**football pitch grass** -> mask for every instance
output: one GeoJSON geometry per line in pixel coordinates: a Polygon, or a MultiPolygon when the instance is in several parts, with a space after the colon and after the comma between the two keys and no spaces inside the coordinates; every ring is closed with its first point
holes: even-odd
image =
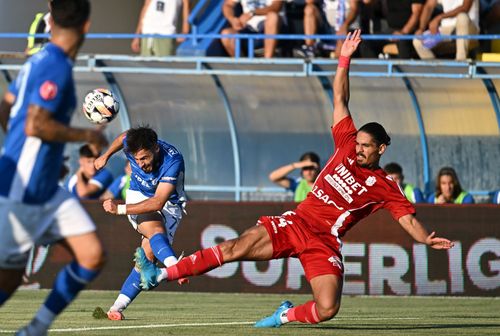
{"type": "MultiPolygon", "coordinates": [[[[257,329],[252,326],[255,321],[273,312],[284,298],[296,303],[303,303],[311,298],[307,295],[206,293],[150,292],[141,294],[125,313],[126,321],[110,321],[106,319],[95,319],[92,315],[95,307],[99,306],[106,310],[116,297],[117,291],[84,291],[74,303],[55,321],[49,335],[176,335],[308,335],[451,335],[500,335],[500,299],[496,298],[395,297],[343,297],[341,311],[333,320],[317,325],[308,325],[297,323],[288,324],[278,329],[257,329]]],[[[0,334],[12,334],[19,327],[28,322],[48,292],[42,291],[19,291],[0,310],[0,334]]]]}

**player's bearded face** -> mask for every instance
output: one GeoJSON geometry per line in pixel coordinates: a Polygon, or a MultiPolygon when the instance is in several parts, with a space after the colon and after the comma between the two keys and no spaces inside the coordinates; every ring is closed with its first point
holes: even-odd
{"type": "Polygon", "coordinates": [[[134,158],[137,164],[144,172],[149,173],[153,171],[155,164],[155,152],[150,150],[145,149],[141,149],[136,153],[134,154],[134,158]]]}
{"type": "Polygon", "coordinates": [[[356,163],[362,167],[373,167],[378,166],[379,161],[383,150],[374,140],[370,134],[363,132],[358,132],[356,138],[356,163]]]}

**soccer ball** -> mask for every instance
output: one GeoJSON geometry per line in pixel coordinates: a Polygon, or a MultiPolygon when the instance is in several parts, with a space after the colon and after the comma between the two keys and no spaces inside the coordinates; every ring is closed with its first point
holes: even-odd
{"type": "Polygon", "coordinates": [[[83,106],[83,113],[88,120],[93,123],[98,124],[108,123],[115,118],[119,111],[119,103],[111,92],[107,89],[97,88],[87,93],[84,99],[83,106]]]}

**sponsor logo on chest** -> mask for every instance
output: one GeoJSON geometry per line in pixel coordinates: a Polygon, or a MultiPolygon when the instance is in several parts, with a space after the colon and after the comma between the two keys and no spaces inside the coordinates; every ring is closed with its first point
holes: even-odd
{"type": "Polygon", "coordinates": [[[158,183],[158,179],[154,179],[149,182],[146,180],[140,177],[139,175],[135,174],[134,175],[136,179],[143,187],[148,188],[154,188],[157,184],[158,183]]]}
{"type": "MultiPolygon", "coordinates": [[[[339,163],[335,168],[333,174],[326,174],[324,178],[350,205],[354,201],[353,197],[357,195],[361,195],[369,190],[365,186],[358,182],[356,180],[349,169],[342,163],[339,163]]],[[[365,182],[367,187],[373,186],[376,181],[376,177],[370,175],[365,182]]]]}

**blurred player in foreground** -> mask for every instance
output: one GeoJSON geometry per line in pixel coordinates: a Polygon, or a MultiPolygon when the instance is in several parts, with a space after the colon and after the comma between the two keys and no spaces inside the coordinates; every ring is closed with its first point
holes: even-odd
{"type": "Polygon", "coordinates": [[[31,248],[35,245],[59,242],[69,249],[75,260],[61,270],[57,276],[51,292],[31,322],[19,331],[17,335],[45,335],[51,323],[87,284],[97,276],[104,263],[103,249],[96,233],[95,225],[79,203],[77,199],[58,185],[63,159],[64,142],[89,142],[97,151],[107,144],[101,130],[72,128],[68,126],[76,104],[75,88],[72,71],[73,63],[89,26],[90,4],[88,0],[53,0],[50,2],[52,35],[51,42],[26,62],[15,81],[11,85],[0,106],[0,124],[7,133],[0,161],[0,240],[0,306],[4,303],[19,286],[31,248]]]}
{"type": "Polygon", "coordinates": [[[334,104],[332,133],[336,146],[336,150],[320,173],[312,190],[295,211],[289,211],[280,216],[265,216],[260,218],[257,225],[247,230],[238,238],[226,241],[216,246],[196,252],[192,255],[181,260],[175,265],[161,269],[148,262],[140,264],[141,275],[148,280],[140,284],[146,289],[162,280],[172,281],[179,278],[202,274],[225,263],[240,260],[266,260],[290,257],[299,258],[312,288],[313,300],[295,307],[288,301],[283,302],[274,314],[257,322],[255,327],[278,327],[285,323],[296,321],[307,323],[316,323],[333,318],[339,312],[344,272],[341,253],[341,237],[355,224],[363,218],[384,207],[415,240],[436,249],[450,249],[454,244],[447,239],[434,237],[434,232],[429,234],[414,216],[414,207],[405,197],[396,183],[386,175],[379,165],[380,158],[390,143],[390,138],[380,124],[371,122],[356,130],[347,106],[349,98],[349,85],[348,74],[350,57],[356,50],[361,41],[359,29],[348,35],[343,45],[334,82],[334,104]]]}
{"type": "MultiPolygon", "coordinates": [[[[146,127],[138,127],[121,134],[114,140],[107,151],[94,162],[96,170],[103,168],[112,155],[122,149],[131,165],[131,175],[130,186],[126,193],[126,204],[119,204],[117,200],[108,199],[103,202],[103,207],[107,213],[119,215],[127,215],[131,224],[143,237],[141,245],[135,256],[137,260],[158,260],[168,267],[177,263],[177,259],[171,246],[175,232],[181,220],[185,201],[184,186],[184,162],[182,154],[174,147],[158,138],[154,130],[146,127]]],[[[121,321],[124,317],[122,313],[141,291],[140,284],[141,280],[139,271],[134,267],[123,285],[118,297],[107,313],[108,319],[121,321]]]]}

